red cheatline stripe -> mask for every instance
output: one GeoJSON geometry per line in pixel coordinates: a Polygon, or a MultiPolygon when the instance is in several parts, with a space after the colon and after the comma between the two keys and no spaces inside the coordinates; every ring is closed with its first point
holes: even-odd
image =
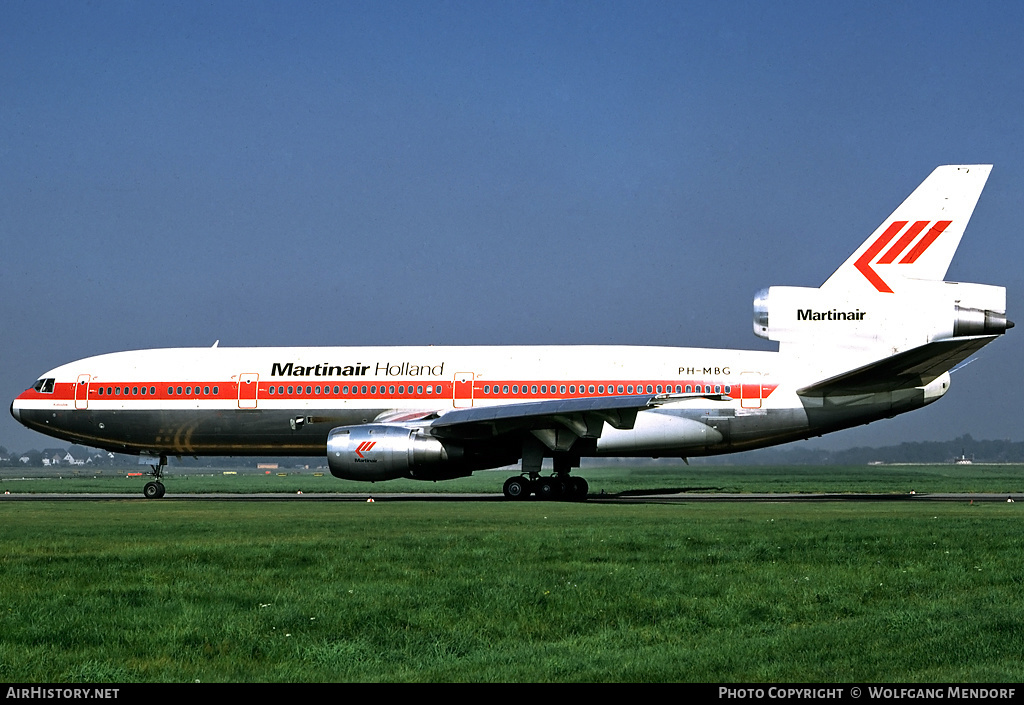
{"type": "Polygon", "coordinates": [[[903,234],[893,247],[889,249],[877,264],[890,264],[902,253],[924,228],[928,225],[929,221],[917,221],[903,234]]]}
{"type": "MultiPolygon", "coordinates": [[[[473,397],[482,400],[506,400],[572,398],[591,398],[622,394],[645,394],[648,386],[655,394],[659,385],[665,393],[687,393],[684,387],[704,386],[704,393],[713,393],[710,388],[730,386],[736,389],[737,385],[720,377],[711,376],[707,378],[690,378],[674,380],[657,379],[591,380],[516,380],[473,381],[473,397]],[[633,386],[636,391],[629,392],[626,386],[633,386]],[[569,386],[575,386],[577,391],[569,392],[569,386]],[[542,385],[549,387],[546,391],[539,390],[542,385]]],[[[395,384],[376,384],[377,391],[361,392],[362,385],[355,385],[346,393],[341,386],[321,383],[321,393],[297,391],[299,385],[282,383],[260,384],[259,401],[306,401],[311,402],[372,400],[391,401],[397,404],[405,400],[428,400],[451,401],[453,389],[452,383],[435,381],[429,385],[433,390],[439,385],[443,391],[430,394],[414,391],[422,385],[403,384],[407,391],[400,394],[389,389],[395,384]],[[293,386],[293,393],[269,394],[270,388],[293,386]],[[340,393],[332,391],[337,386],[340,393]]],[[[157,387],[154,394],[98,394],[98,388],[142,389],[143,383],[118,383],[90,384],[89,402],[122,402],[169,401],[180,402],[236,400],[237,394],[232,382],[202,384],[211,388],[211,394],[167,394],[168,385],[175,390],[180,386],[184,389],[190,384],[196,389],[195,383],[145,383],[145,388],[157,387]],[[213,388],[219,388],[218,394],[212,393],[213,388]]],[[[19,395],[18,400],[74,401],[76,382],[56,383],[54,393],[46,394],[30,389],[19,395]]]]}
{"type": "Polygon", "coordinates": [[[938,221],[904,258],[900,262],[900,264],[911,264],[915,262],[921,254],[923,254],[937,237],[951,224],[951,221],[938,221]]]}
{"type": "Polygon", "coordinates": [[[886,293],[893,293],[886,283],[871,269],[870,264],[874,258],[909,221],[895,221],[885,231],[862,255],[855,263],[855,266],[878,291],[886,293]]]}

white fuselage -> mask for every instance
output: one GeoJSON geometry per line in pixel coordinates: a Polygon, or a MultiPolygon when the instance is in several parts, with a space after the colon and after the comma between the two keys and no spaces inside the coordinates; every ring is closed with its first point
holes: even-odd
{"type": "Polygon", "coordinates": [[[859,424],[890,413],[890,398],[866,400],[826,420],[811,420],[794,390],[822,374],[804,364],[795,369],[776,352],[633,346],[513,346],[509,347],[227,348],[158,349],[100,355],[64,365],[42,375],[47,384],[25,391],[11,406],[16,419],[36,430],[79,443],[122,452],[173,455],[322,455],[330,429],[345,425],[416,420],[461,409],[632,395],[673,395],[651,410],[641,411],[631,429],[606,424],[593,444],[575,449],[580,455],[702,455],[776,443],[817,434],[826,426],[859,424]]]}

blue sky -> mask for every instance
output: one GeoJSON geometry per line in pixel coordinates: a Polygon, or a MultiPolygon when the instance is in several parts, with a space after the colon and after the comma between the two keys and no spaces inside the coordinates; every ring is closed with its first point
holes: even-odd
{"type": "MultiPolygon", "coordinates": [[[[771,349],[750,332],[754,291],[772,284],[818,286],[939,163],[990,163],[996,165],[947,278],[1008,286],[1010,317],[1024,320],[1020,218],[1024,201],[1024,54],[1024,3],[640,3],[358,2],[304,3],[12,2],[0,3],[0,396],[9,401],[48,368],[92,354],[144,347],[231,345],[488,344],[614,343],[771,349]]],[[[913,414],[812,442],[830,448],[960,436],[1024,440],[1020,413],[1024,390],[1018,327],[955,376],[946,400],[913,414]]],[[[0,444],[19,450],[51,444],[1,415],[0,444]]]]}

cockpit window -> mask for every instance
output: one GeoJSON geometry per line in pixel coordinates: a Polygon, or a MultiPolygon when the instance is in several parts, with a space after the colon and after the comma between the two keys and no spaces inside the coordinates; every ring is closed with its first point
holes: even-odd
{"type": "Polygon", "coordinates": [[[33,385],[33,389],[39,393],[52,394],[54,390],[55,378],[44,378],[39,380],[33,385]]]}

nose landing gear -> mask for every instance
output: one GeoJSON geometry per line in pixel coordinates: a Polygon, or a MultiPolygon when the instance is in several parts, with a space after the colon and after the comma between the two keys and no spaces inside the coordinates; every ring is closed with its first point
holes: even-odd
{"type": "Polygon", "coordinates": [[[166,455],[161,455],[158,464],[150,464],[152,470],[150,474],[154,477],[154,481],[148,482],[144,487],[143,494],[148,499],[157,499],[163,497],[165,493],[165,488],[162,482],[163,470],[167,463],[166,455]]]}

